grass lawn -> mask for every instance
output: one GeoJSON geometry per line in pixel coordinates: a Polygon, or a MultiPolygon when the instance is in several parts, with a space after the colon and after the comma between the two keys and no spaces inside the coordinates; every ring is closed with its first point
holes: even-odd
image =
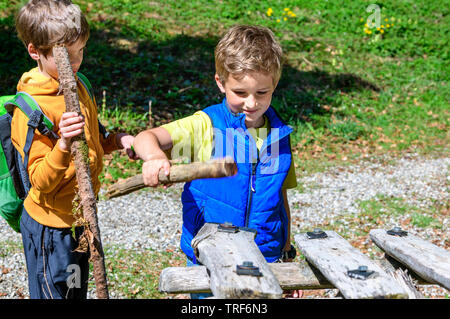
{"type": "MultiPolygon", "coordinates": [[[[93,83],[101,120],[109,130],[136,133],[150,126],[149,102],[151,102],[151,119],[156,126],[187,115],[223,99],[214,82],[214,47],[227,28],[235,24],[256,24],[270,27],[281,42],[285,55],[283,74],[273,98],[273,105],[287,122],[294,127],[292,141],[297,175],[320,171],[330,166],[356,162],[380,155],[400,156],[408,152],[437,156],[448,156],[449,134],[449,29],[450,23],[448,2],[443,0],[427,1],[377,1],[380,15],[380,28],[364,26],[373,12],[365,10],[374,1],[313,1],[299,0],[277,1],[242,0],[214,1],[178,1],[102,0],[96,1],[74,0],[86,14],[91,27],[91,35],[81,70],[93,83]]],[[[34,66],[14,32],[14,14],[22,1],[0,0],[0,39],[4,48],[0,53],[0,95],[13,94],[20,75],[34,66]]],[[[124,152],[105,157],[106,164],[101,179],[105,186],[140,171],[141,161],[129,161],[124,152]]],[[[399,200],[362,202],[363,217],[381,206],[386,210],[399,212],[406,207],[399,200]]],[[[412,223],[426,227],[434,225],[433,214],[421,215],[417,212],[412,223]]],[[[161,297],[156,294],[144,295],[137,285],[121,289],[127,297],[161,297]]],[[[125,259],[135,260],[141,256],[121,251],[125,259]]],[[[110,261],[109,270],[126,267],[110,261]]],[[[158,255],[164,263],[173,257],[158,255]]],[[[119,276],[117,286],[128,280],[119,276]]],[[[143,264],[154,260],[150,254],[143,264]]]]}

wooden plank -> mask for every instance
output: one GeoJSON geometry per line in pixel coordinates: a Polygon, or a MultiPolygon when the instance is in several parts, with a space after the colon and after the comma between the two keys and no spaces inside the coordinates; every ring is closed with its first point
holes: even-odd
{"type": "Polygon", "coordinates": [[[279,282],[282,289],[285,290],[295,290],[318,289],[335,288],[316,268],[312,266],[306,261],[299,261],[301,262],[275,263],[270,263],[269,265],[279,282]]]}
{"type": "Polygon", "coordinates": [[[349,244],[346,240],[333,231],[326,231],[328,237],[320,239],[308,239],[306,234],[298,234],[294,236],[295,242],[305,257],[338,289],[345,298],[407,298],[407,294],[397,282],[385,272],[383,268],[349,244]],[[348,277],[347,271],[356,269],[360,266],[367,266],[370,271],[376,271],[375,275],[365,280],[348,277]]]}
{"type": "Polygon", "coordinates": [[[382,249],[389,255],[404,264],[426,280],[441,285],[447,289],[450,289],[450,252],[443,248],[437,246],[411,234],[403,237],[388,235],[385,229],[374,229],[369,232],[370,237],[375,244],[382,249]]]}
{"type": "Polygon", "coordinates": [[[213,294],[216,298],[224,299],[231,298],[282,298],[282,290],[277,279],[254,241],[255,233],[243,230],[233,233],[218,231],[218,224],[206,223],[192,241],[192,245],[199,261],[206,266],[210,273],[210,287],[213,294]],[[235,266],[244,264],[244,260],[252,262],[254,266],[258,267],[263,276],[257,277],[246,275],[237,275],[235,266]]]}
{"type": "MultiPolygon", "coordinates": [[[[299,290],[322,289],[330,289],[335,288],[317,269],[306,261],[302,260],[297,262],[283,263],[268,263],[283,290],[299,290]]],[[[206,266],[197,266],[195,267],[170,267],[163,269],[160,275],[159,284],[159,291],[167,293],[192,293],[211,292],[209,277],[206,266]]],[[[406,269],[416,284],[424,285],[431,284],[425,281],[420,277],[417,276],[403,265],[386,255],[386,258],[373,260],[377,263],[388,273],[394,273],[398,270],[405,272],[406,269]]],[[[416,293],[414,297],[419,297],[416,293]]]]}
{"type": "MultiPolygon", "coordinates": [[[[283,290],[297,290],[335,288],[318,270],[311,266],[304,260],[299,262],[281,263],[270,263],[268,264],[275,276],[279,282],[280,286],[283,290]]],[[[209,275],[205,266],[197,266],[193,267],[170,267],[163,269],[160,276],[159,285],[159,291],[169,293],[188,293],[211,292],[210,287],[209,275]]]]}
{"type": "Polygon", "coordinates": [[[173,293],[200,293],[211,292],[210,287],[210,279],[205,266],[194,266],[190,267],[170,267],[163,269],[160,275],[158,288],[160,292],[173,293]]]}

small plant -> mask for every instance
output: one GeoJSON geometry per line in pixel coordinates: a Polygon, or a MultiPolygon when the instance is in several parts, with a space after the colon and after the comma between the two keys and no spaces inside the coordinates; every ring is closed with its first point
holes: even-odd
{"type": "Polygon", "coordinates": [[[386,18],[383,20],[383,24],[378,25],[374,24],[370,24],[362,18],[360,20],[361,23],[364,23],[363,30],[364,34],[369,35],[367,36],[371,37],[371,42],[375,42],[380,41],[383,37],[387,33],[389,29],[393,28],[395,24],[394,23],[395,19],[396,18],[392,17],[390,19],[386,18]]]}
{"type": "Polygon", "coordinates": [[[266,12],[266,14],[267,16],[272,18],[275,19],[276,22],[279,23],[282,21],[286,22],[287,21],[288,21],[290,17],[291,19],[296,18],[296,14],[288,8],[284,8],[282,12],[281,11],[281,16],[277,15],[274,15],[274,10],[270,7],[269,7],[266,12]]]}

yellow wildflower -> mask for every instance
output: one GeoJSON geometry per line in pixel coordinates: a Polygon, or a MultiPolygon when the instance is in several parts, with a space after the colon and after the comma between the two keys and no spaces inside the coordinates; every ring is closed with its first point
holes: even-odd
{"type": "Polygon", "coordinates": [[[371,30],[366,30],[368,31],[365,33],[370,34],[373,32],[371,30]]]}
{"type": "Polygon", "coordinates": [[[269,7],[267,10],[266,14],[268,14],[266,15],[270,17],[271,16],[273,12],[272,8],[269,7]]]}
{"type": "Polygon", "coordinates": [[[280,21],[280,19],[277,19],[276,22],[279,23],[280,21]]]}
{"type": "Polygon", "coordinates": [[[296,17],[296,14],[292,12],[291,15],[291,17],[296,17]]]}
{"type": "Polygon", "coordinates": [[[378,27],[376,28],[378,32],[379,31],[382,30],[378,27]]]}
{"type": "Polygon", "coordinates": [[[364,25],[367,29],[369,27],[367,23],[364,25]]]}
{"type": "Polygon", "coordinates": [[[289,11],[291,9],[287,8],[284,8],[284,11],[289,11]]]}
{"type": "Polygon", "coordinates": [[[387,23],[388,19],[386,17],[384,21],[386,21],[387,23]]]}
{"type": "Polygon", "coordinates": [[[386,28],[389,28],[391,26],[388,24],[387,23],[386,28]]]}
{"type": "Polygon", "coordinates": [[[384,28],[384,25],[381,25],[381,28],[384,28]]]}
{"type": "Polygon", "coordinates": [[[382,29],[381,28],[380,33],[384,33],[384,30],[382,29]]]}
{"type": "Polygon", "coordinates": [[[365,20],[362,18],[360,18],[360,22],[363,22],[365,20]]]}
{"type": "Polygon", "coordinates": [[[283,17],[285,18],[282,20],[287,21],[287,17],[283,17]]]}

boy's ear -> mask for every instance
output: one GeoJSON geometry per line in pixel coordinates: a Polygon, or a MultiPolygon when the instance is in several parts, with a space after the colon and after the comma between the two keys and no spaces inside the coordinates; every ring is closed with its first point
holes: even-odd
{"type": "Polygon", "coordinates": [[[273,90],[274,89],[275,90],[279,82],[279,80],[277,80],[274,84],[273,90]]]}
{"type": "Polygon", "coordinates": [[[274,90],[276,88],[279,82],[278,80],[274,85],[274,90]]]}
{"type": "Polygon", "coordinates": [[[217,75],[219,74],[215,74],[215,80],[217,85],[222,93],[225,93],[224,83],[223,85],[222,83],[219,76],[217,75]]]}
{"type": "Polygon", "coordinates": [[[40,57],[40,55],[38,51],[32,43],[29,43],[27,47],[28,52],[31,58],[36,61],[39,61],[40,57]]]}

